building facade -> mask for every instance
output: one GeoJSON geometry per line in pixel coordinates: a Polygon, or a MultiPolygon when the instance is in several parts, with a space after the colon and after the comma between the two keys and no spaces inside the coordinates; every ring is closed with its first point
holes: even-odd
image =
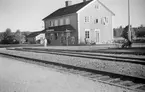
{"type": "Polygon", "coordinates": [[[66,6],[57,10],[48,16],[43,19],[45,27],[46,38],[50,41],[50,44],[55,45],[70,45],[89,44],[97,44],[106,43],[112,40],[113,38],[112,19],[114,13],[111,11],[103,4],[100,1],[96,0],[85,0],[82,2],[74,5],[70,4],[73,2],[69,1],[66,1],[66,6]]]}
{"type": "Polygon", "coordinates": [[[33,32],[26,37],[28,42],[32,44],[44,44],[45,35],[46,34],[42,32],[44,31],[35,31],[37,32],[33,32]]]}

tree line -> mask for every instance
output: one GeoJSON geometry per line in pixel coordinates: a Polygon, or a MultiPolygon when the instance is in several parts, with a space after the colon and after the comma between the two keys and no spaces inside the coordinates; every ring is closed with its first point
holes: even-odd
{"type": "Polygon", "coordinates": [[[16,32],[12,32],[10,28],[7,28],[4,32],[0,33],[0,44],[19,44],[27,42],[26,41],[26,36],[31,32],[21,32],[20,30],[16,30],[16,32]]]}
{"type": "MultiPolygon", "coordinates": [[[[131,27],[132,38],[143,37],[145,37],[145,27],[142,25],[138,26],[140,27],[131,27]]],[[[124,27],[124,29],[121,25],[119,28],[115,28],[113,29],[114,37],[124,37],[124,35],[126,39],[127,34],[128,26],[124,27]]]]}
{"type": "MultiPolygon", "coordinates": [[[[140,27],[131,27],[130,25],[131,35],[131,42],[136,43],[145,43],[145,27],[142,25],[138,26],[140,27]]],[[[113,31],[114,35],[114,38],[119,38],[121,37],[125,39],[117,39],[119,40],[116,39],[115,42],[118,43],[123,43],[124,41],[125,40],[129,40],[128,37],[128,26],[124,27],[124,29],[121,25],[119,28],[115,28],[113,29],[114,33],[113,31]]]]}

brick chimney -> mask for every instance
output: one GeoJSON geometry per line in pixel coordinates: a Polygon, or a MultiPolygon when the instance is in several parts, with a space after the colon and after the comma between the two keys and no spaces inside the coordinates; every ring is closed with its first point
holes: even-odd
{"type": "Polygon", "coordinates": [[[72,5],[72,1],[65,1],[65,6],[67,7],[72,5]]]}

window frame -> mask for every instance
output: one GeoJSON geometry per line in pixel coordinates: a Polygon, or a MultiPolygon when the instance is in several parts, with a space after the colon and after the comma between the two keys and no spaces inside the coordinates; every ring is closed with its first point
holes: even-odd
{"type": "Polygon", "coordinates": [[[87,23],[91,22],[90,21],[90,16],[85,16],[84,18],[84,22],[87,23]]]}
{"type": "Polygon", "coordinates": [[[54,26],[58,26],[58,20],[54,20],[54,26]]]}
{"type": "Polygon", "coordinates": [[[88,38],[89,40],[90,36],[90,29],[85,29],[85,38],[88,38]]]}
{"type": "Polygon", "coordinates": [[[66,25],[70,24],[70,18],[68,17],[66,18],[65,19],[65,23],[66,25]]]}
{"type": "Polygon", "coordinates": [[[98,24],[99,23],[99,19],[97,17],[94,21],[95,24],[98,24]],[[97,22],[96,23],[96,21],[97,21],[97,22]]]}
{"type": "Polygon", "coordinates": [[[107,16],[105,17],[103,17],[102,20],[102,24],[104,25],[108,25],[109,23],[109,17],[107,16]]]}
{"type": "Polygon", "coordinates": [[[100,8],[100,4],[96,4],[95,7],[96,10],[99,10],[100,8]]]}
{"type": "Polygon", "coordinates": [[[107,15],[105,18],[105,24],[109,24],[109,17],[107,15]]]}
{"type": "Polygon", "coordinates": [[[53,27],[54,25],[54,20],[50,20],[49,23],[50,23],[50,27],[53,27]]]}
{"type": "Polygon", "coordinates": [[[51,28],[51,21],[49,21],[49,25],[51,28]]]}
{"type": "Polygon", "coordinates": [[[64,25],[64,19],[62,17],[59,21],[59,25],[64,25]]]}

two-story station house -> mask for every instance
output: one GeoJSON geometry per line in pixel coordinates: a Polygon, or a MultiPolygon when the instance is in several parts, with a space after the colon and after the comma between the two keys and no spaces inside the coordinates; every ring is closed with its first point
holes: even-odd
{"type": "Polygon", "coordinates": [[[98,0],[83,0],[83,2],[76,4],[75,3],[73,6],[71,1],[67,1],[65,2],[66,6],[55,11],[51,14],[43,19],[45,27],[46,34],[46,38],[49,40],[50,44],[55,45],[72,45],[87,44],[94,43],[99,44],[108,42],[112,40],[113,38],[112,18],[112,17],[114,14],[113,12],[108,9],[105,5],[98,0]]]}

